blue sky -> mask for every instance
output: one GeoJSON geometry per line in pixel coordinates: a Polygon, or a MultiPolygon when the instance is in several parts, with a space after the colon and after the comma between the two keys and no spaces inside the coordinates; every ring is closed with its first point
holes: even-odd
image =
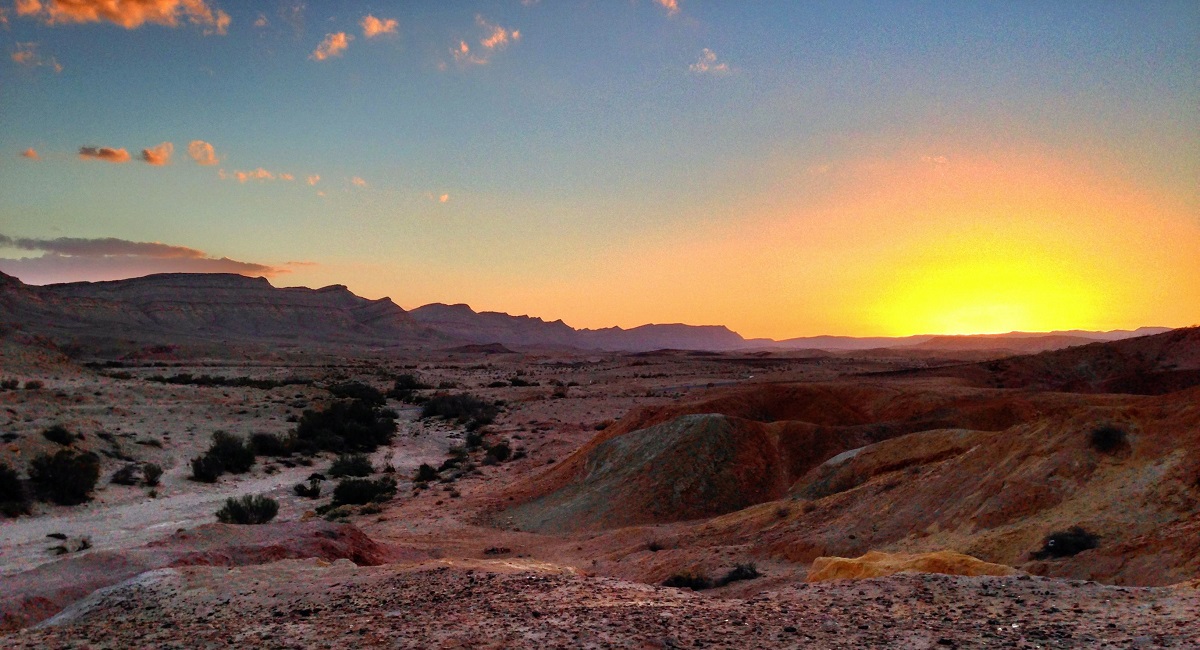
{"type": "Polygon", "coordinates": [[[0,269],[32,282],[106,278],[160,270],[227,270],[268,275],[276,285],[340,283],[371,297],[388,295],[407,308],[435,300],[561,319],[580,327],[683,321],[727,324],[748,336],[965,330],[1191,324],[1198,311],[1185,295],[1156,292],[1151,300],[1130,297],[1200,270],[1186,254],[1200,245],[1200,5],[1194,2],[663,2],[652,0],[501,2],[261,2],[148,0],[107,15],[71,13],[54,1],[5,3],[0,37],[9,56],[0,67],[0,236],[23,241],[0,249],[0,269]],[[1080,261],[1069,273],[1046,263],[1020,281],[1049,294],[1100,282],[1123,289],[1070,311],[1045,311],[1046,296],[1020,296],[1001,285],[1019,281],[975,268],[966,275],[992,278],[924,306],[929,318],[906,321],[889,314],[887,279],[906,272],[931,278],[927,250],[984,228],[998,251],[1018,232],[1025,233],[998,267],[1053,257],[1016,245],[1045,235],[1048,249],[1080,261]],[[1064,234],[1095,230],[1092,250],[1130,241],[1125,228],[1148,211],[1153,224],[1141,249],[1093,260],[1064,234]],[[89,249],[89,254],[64,254],[58,238],[161,242],[165,252],[89,249]],[[116,164],[79,155],[84,146],[126,149],[131,161],[116,164]],[[173,146],[167,165],[140,163],[140,152],[167,141],[173,146]],[[217,164],[198,165],[187,151],[193,141],[211,144],[217,164]],[[888,233],[896,219],[912,221],[913,241],[888,233]],[[345,49],[321,57],[318,46],[344,33],[345,49]],[[1027,194],[1040,204],[1013,203],[1006,218],[990,211],[1027,194]],[[1007,306],[962,306],[987,293],[1007,306]],[[362,23],[368,15],[387,31],[368,37],[362,23]]]}

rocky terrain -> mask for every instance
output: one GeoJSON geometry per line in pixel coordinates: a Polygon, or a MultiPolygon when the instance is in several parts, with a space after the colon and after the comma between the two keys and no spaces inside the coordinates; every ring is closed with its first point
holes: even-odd
{"type": "Polygon", "coordinates": [[[100,478],[88,501],[75,506],[35,500],[26,514],[0,519],[0,646],[5,647],[527,647],[1196,647],[1200,642],[1200,559],[1200,386],[1188,379],[1200,364],[1200,339],[1195,328],[1017,357],[986,349],[832,352],[658,350],[638,353],[469,342],[342,290],[289,290],[250,280],[258,310],[235,328],[224,325],[241,307],[216,308],[228,279],[195,290],[210,306],[171,307],[168,277],[144,285],[4,287],[5,319],[45,316],[46,324],[20,320],[0,337],[0,460],[28,484],[31,458],[61,449],[97,455],[100,478]],[[218,430],[237,436],[293,436],[305,415],[349,402],[347,388],[378,390],[397,427],[391,440],[368,454],[371,480],[393,480],[396,493],[366,505],[332,507],[333,477],[314,500],[292,490],[315,473],[328,475],[338,454],[314,450],[259,456],[246,472],[195,482],[190,461],[204,453],[218,430]],[[303,312],[344,333],[395,328],[418,338],[390,346],[312,341],[298,348],[274,338],[297,327],[286,319],[303,312]],[[158,337],[207,318],[228,338],[181,344],[101,335],[94,324],[124,318],[158,337]],[[279,505],[273,522],[258,525],[214,524],[221,503],[238,495],[266,495],[279,505]],[[421,400],[467,395],[497,410],[485,423],[423,414],[421,400]],[[113,482],[122,468],[147,462],[164,470],[156,487],[113,482]],[[84,330],[93,339],[86,352],[65,343],[84,330]],[[57,441],[46,432],[58,424],[71,436],[57,441]],[[395,317],[366,318],[380,308],[395,317]]]}

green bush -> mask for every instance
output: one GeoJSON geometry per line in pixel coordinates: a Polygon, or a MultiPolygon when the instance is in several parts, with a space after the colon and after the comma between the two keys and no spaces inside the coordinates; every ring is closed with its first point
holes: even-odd
{"type": "Polygon", "coordinates": [[[373,474],[373,468],[370,461],[366,455],[360,454],[342,454],[332,464],[329,470],[329,475],[336,478],[347,477],[365,477],[373,474]]]}
{"type": "Polygon", "coordinates": [[[333,506],[345,504],[357,505],[388,500],[396,493],[396,483],[393,478],[386,476],[376,480],[357,478],[351,478],[340,481],[334,490],[332,502],[333,506]]]}
{"type": "Polygon", "coordinates": [[[197,481],[211,483],[216,482],[224,472],[224,467],[220,459],[209,455],[205,455],[193,459],[191,462],[192,473],[191,478],[197,481]]]}
{"type": "Polygon", "coordinates": [[[1115,425],[1107,424],[1094,428],[1089,435],[1089,442],[1093,448],[1102,453],[1108,454],[1116,451],[1127,444],[1127,440],[1128,436],[1125,430],[1115,425]]]}
{"type": "Polygon", "coordinates": [[[146,463],[142,465],[143,485],[150,487],[154,487],[159,485],[163,470],[159,465],[152,463],[146,463]]]}
{"type": "Polygon", "coordinates": [[[361,401],[374,406],[382,406],[385,402],[385,398],[383,393],[377,389],[369,385],[359,382],[343,382],[332,385],[328,387],[329,392],[336,397],[361,401]]]}
{"type": "Polygon", "coordinates": [[[0,463],[0,513],[10,518],[29,513],[29,499],[17,472],[5,464],[0,463]]]}
{"type": "Polygon", "coordinates": [[[42,432],[44,438],[52,442],[65,446],[70,445],[75,439],[75,435],[59,423],[48,428],[42,432]]]}
{"type": "Polygon", "coordinates": [[[213,434],[211,446],[205,454],[220,461],[224,471],[237,474],[248,472],[255,463],[255,457],[254,452],[250,445],[240,437],[228,433],[224,431],[217,431],[213,434]]]}
{"type": "Polygon", "coordinates": [[[293,452],[295,443],[294,436],[288,435],[282,436],[260,432],[251,434],[250,445],[255,455],[271,457],[283,457],[290,456],[293,452]]]}
{"type": "Polygon", "coordinates": [[[216,516],[221,523],[246,525],[264,524],[272,520],[278,512],[278,504],[274,499],[258,495],[244,495],[239,498],[229,498],[221,509],[217,511],[216,516]]]}
{"type": "Polygon", "coordinates": [[[322,411],[305,410],[296,428],[297,449],[305,453],[311,454],[317,451],[350,452],[372,452],[379,446],[389,443],[397,429],[394,415],[360,400],[334,402],[322,411]]]}
{"type": "Polygon", "coordinates": [[[63,505],[74,505],[88,501],[100,475],[99,457],[90,451],[81,453],[68,449],[63,449],[52,455],[46,454],[39,455],[32,460],[29,467],[30,478],[41,493],[56,503],[63,505]]]}

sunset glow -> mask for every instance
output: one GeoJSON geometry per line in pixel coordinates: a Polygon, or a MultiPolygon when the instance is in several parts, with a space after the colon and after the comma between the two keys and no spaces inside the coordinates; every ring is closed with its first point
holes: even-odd
{"type": "Polygon", "coordinates": [[[577,328],[651,323],[723,324],[746,336],[954,334],[1193,325],[1200,321],[1200,138],[1200,6],[1193,2],[927,5],[899,2],[850,7],[839,3],[628,2],[311,3],[265,9],[217,2],[44,3],[6,6],[8,58],[0,71],[0,269],[32,283],[113,278],[176,270],[264,274],[278,286],[344,284],[368,298],[388,296],[407,309],[435,301],[562,320],[577,328]],[[62,238],[154,243],[197,251],[186,258],[100,247],[70,254],[54,242],[62,238]]]}

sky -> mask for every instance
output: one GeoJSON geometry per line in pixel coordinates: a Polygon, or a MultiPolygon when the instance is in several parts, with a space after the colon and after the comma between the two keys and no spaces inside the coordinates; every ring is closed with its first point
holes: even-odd
{"type": "Polygon", "coordinates": [[[0,270],[33,284],[132,277],[159,272],[229,272],[268,277],[275,286],[343,285],[368,298],[388,296],[405,309],[442,301],[596,328],[659,323],[723,324],[747,337],[865,336],[1200,325],[1200,2],[1051,1],[937,2],[622,0],[431,1],[0,0],[0,257],[0,270]]]}

